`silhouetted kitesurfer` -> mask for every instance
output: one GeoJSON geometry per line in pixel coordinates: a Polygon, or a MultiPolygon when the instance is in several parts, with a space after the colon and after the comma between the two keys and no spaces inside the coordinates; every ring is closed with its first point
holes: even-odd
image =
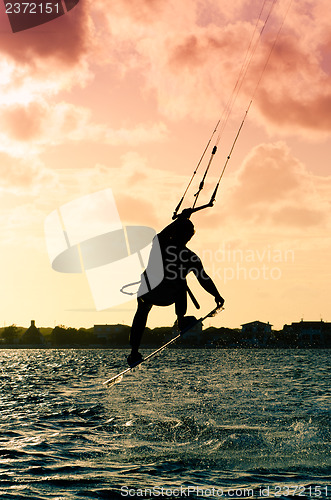
{"type": "Polygon", "coordinates": [[[224,300],[219,293],[214,283],[204,270],[201,260],[194,252],[188,249],[186,245],[195,232],[193,223],[187,218],[179,217],[156,236],[162,258],[163,278],[159,284],[152,289],[149,285],[149,278],[155,271],[156,262],[154,246],[156,242],[154,241],[150,255],[148,266],[142,275],[142,279],[138,294],[138,304],[131,328],[130,343],[132,349],[128,359],[128,364],[132,366],[143,360],[139,348],[147,321],[148,315],[153,306],[167,306],[174,303],[179,331],[187,326],[185,314],[187,310],[187,295],[188,289],[186,278],[189,273],[193,272],[203,288],[214,297],[218,307],[222,307],[224,300]],[[148,291],[144,293],[147,284],[148,291]]]}

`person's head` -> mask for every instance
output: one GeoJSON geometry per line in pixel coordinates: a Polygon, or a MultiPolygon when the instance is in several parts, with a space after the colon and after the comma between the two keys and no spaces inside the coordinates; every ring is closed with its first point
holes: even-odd
{"type": "Polygon", "coordinates": [[[195,232],[194,226],[192,222],[188,219],[183,218],[182,220],[180,217],[177,221],[177,225],[176,229],[175,238],[179,244],[187,245],[185,244],[191,239],[195,232]]]}

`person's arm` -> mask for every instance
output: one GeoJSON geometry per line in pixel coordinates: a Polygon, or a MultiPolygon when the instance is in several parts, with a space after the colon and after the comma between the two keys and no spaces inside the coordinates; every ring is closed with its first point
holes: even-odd
{"type": "Polygon", "coordinates": [[[224,303],[224,299],[223,298],[218,291],[213,281],[208,275],[205,271],[202,264],[200,260],[199,259],[198,268],[199,272],[196,275],[198,281],[203,288],[209,293],[214,296],[216,303],[218,307],[222,307],[224,303]]]}

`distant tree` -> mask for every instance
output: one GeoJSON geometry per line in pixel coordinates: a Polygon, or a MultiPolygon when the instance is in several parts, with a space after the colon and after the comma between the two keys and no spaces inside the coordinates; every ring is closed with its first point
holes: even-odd
{"type": "Polygon", "coordinates": [[[46,342],[50,342],[50,337],[53,329],[49,327],[40,327],[39,330],[40,332],[43,336],[46,342]]]}
{"type": "MultiPolygon", "coordinates": [[[[130,327],[126,325],[117,324],[115,325],[111,325],[111,327],[109,331],[109,336],[107,340],[107,345],[116,347],[121,346],[127,346],[129,341],[129,339],[130,327]]],[[[146,333],[147,328],[144,332],[146,333]]]]}
{"type": "Polygon", "coordinates": [[[178,333],[171,328],[173,327],[157,327],[153,329],[146,328],[145,330],[144,337],[144,343],[147,344],[154,346],[158,346],[168,341],[178,333]]]}
{"type": "Polygon", "coordinates": [[[59,325],[61,326],[56,326],[53,330],[50,337],[51,343],[56,346],[62,346],[75,344],[77,343],[78,333],[77,329],[70,327],[68,328],[63,325],[59,325]]]}
{"type": "Polygon", "coordinates": [[[93,329],[80,328],[77,333],[76,338],[76,340],[79,345],[85,345],[98,344],[97,339],[94,333],[93,329]]]}
{"type": "Polygon", "coordinates": [[[2,338],[4,342],[9,344],[13,344],[18,342],[20,329],[14,324],[12,325],[4,328],[3,332],[2,333],[2,338]]]}

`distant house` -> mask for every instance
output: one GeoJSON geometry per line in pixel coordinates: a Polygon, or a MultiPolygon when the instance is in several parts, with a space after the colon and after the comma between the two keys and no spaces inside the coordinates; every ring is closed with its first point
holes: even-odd
{"type": "Polygon", "coordinates": [[[40,345],[45,343],[45,340],[43,336],[35,325],[35,320],[31,320],[31,324],[29,328],[24,332],[21,338],[21,343],[26,344],[40,345]]]}
{"type": "Polygon", "coordinates": [[[272,325],[268,322],[269,323],[265,323],[258,320],[241,325],[242,339],[246,344],[255,345],[265,346],[271,334],[272,329],[272,325]]]}
{"type": "Polygon", "coordinates": [[[98,325],[94,325],[94,334],[98,342],[105,344],[110,344],[116,346],[127,345],[129,336],[130,327],[126,325],[119,325],[121,324],[113,325],[104,325],[100,324],[98,325]]]}
{"type": "Polygon", "coordinates": [[[113,328],[115,328],[111,325],[94,325],[94,333],[98,340],[102,339],[106,341],[108,341],[110,337],[113,333],[113,328]]]}
{"type": "Polygon", "coordinates": [[[305,321],[301,320],[300,322],[294,322],[290,325],[284,325],[283,330],[284,334],[291,337],[295,338],[296,342],[299,347],[312,346],[326,346],[330,345],[331,337],[331,323],[326,322],[322,321],[305,321]]]}

